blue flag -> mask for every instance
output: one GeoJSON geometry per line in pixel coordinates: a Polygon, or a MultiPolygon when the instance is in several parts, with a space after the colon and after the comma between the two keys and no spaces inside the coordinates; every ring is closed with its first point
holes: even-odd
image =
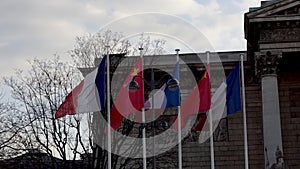
{"type": "Polygon", "coordinates": [[[227,114],[232,114],[240,110],[241,110],[241,99],[240,90],[241,92],[240,85],[240,64],[238,64],[231,72],[227,77],[226,80],[227,87],[226,96],[227,114]]]}
{"type": "MultiPolygon", "coordinates": [[[[170,90],[170,89],[166,87],[165,89],[165,93],[166,99],[165,98],[166,103],[165,106],[166,108],[179,106],[180,104],[180,90],[179,86],[178,89],[174,90],[170,90]]],[[[179,62],[177,62],[173,72],[173,78],[175,78],[179,83],[179,62]]],[[[170,78],[169,80],[171,80],[170,78]]]]}

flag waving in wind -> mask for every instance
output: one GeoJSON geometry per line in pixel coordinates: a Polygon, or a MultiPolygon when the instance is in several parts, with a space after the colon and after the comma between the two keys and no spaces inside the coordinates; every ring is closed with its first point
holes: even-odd
{"type": "Polygon", "coordinates": [[[167,82],[173,78],[178,81],[179,79],[179,63],[177,62],[173,72],[173,76],[169,78],[165,84],[157,91],[153,94],[153,96],[148,99],[145,104],[145,109],[160,109],[164,108],[175,107],[180,105],[180,90],[179,86],[177,89],[169,89],[167,86],[167,82]]]}
{"type": "MultiPolygon", "coordinates": [[[[164,111],[165,108],[180,106],[180,88],[174,89],[168,89],[167,84],[168,81],[174,79],[178,81],[179,81],[179,63],[177,62],[174,69],[172,74],[163,85],[163,86],[156,91],[154,93],[145,103],[145,109],[147,110],[145,113],[145,118],[147,119],[149,118],[151,119],[159,117],[164,111]],[[154,114],[155,117],[153,117],[153,114],[154,114]],[[155,109],[155,111],[151,110],[155,109]],[[152,117],[150,118],[150,114],[152,117]]],[[[136,121],[141,121],[142,119],[142,114],[137,112],[136,117],[136,121]]]]}
{"type": "Polygon", "coordinates": [[[104,95],[105,91],[105,71],[106,55],[102,60],[98,68],[97,68],[86,76],[80,83],[80,84],[73,89],[66,97],[64,101],[59,107],[56,113],[55,114],[55,119],[66,116],[67,115],[73,115],[79,113],[91,112],[100,111],[104,109],[105,107],[105,99],[104,95]]]}
{"type": "MultiPolygon", "coordinates": [[[[238,64],[230,73],[225,80],[216,91],[213,96],[212,99],[212,106],[210,110],[211,112],[212,110],[212,121],[217,121],[223,118],[227,117],[227,115],[232,114],[236,112],[241,110],[241,99],[240,90],[241,92],[240,85],[240,65],[238,64]]],[[[201,119],[194,129],[198,130],[202,129],[204,125],[204,121],[203,120],[201,119]]],[[[207,116],[207,114],[203,115],[207,116]]],[[[204,119],[205,120],[206,116],[204,119]]]]}
{"type": "Polygon", "coordinates": [[[111,111],[111,126],[114,130],[120,127],[122,123],[123,117],[125,117],[130,114],[134,113],[140,110],[144,107],[144,92],[143,73],[143,60],[144,59],[140,58],[128,75],[123,83],[123,84],[117,96],[111,111]],[[127,86],[130,81],[132,81],[133,78],[138,83],[139,87],[136,92],[130,92],[127,86]]]}
{"type": "MultiPolygon", "coordinates": [[[[210,65],[207,65],[206,70],[203,75],[201,79],[199,80],[197,84],[192,90],[189,95],[185,100],[181,107],[181,114],[182,116],[181,121],[182,127],[184,127],[190,115],[194,115],[199,113],[210,109],[211,103],[210,84],[210,73],[209,75],[210,69],[210,65]]],[[[175,130],[178,130],[178,125],[174,125],[175,130]]],[[[174,124],[177,124],[177,118],[175,122],[174,124]]]]}

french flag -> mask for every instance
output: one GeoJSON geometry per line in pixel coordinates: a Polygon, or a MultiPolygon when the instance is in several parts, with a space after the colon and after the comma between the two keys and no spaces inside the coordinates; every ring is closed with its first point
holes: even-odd
{"type": "MultiPolygon", "coordinates": [[[[227,79],[223,82],[221,84],[215,92],[213,96],[212,97],[211,105],[211,109],[204,115],[203,116],[195,127],[195,130],[208,129],[208,124],[210,123],[205,123],[209,112],[210,110],[212,115],[212,120],[213,122],[217,121],[217,122],[221,119],[227,117],[228,115],[236,113],[236,112],[241,110],[241,98],[240,91],[241,93],[240,84],[240,64],[237,64],[235,67],[226,78],[227,79]]],[[[217,127],[218,123],[216,125],[215,123],[213,128],[217,127]]]]}
{"type": "MultiPolygon", "coordinates": [[[[153,94],[153,96],[148,99],[145,104],[145,109],[159,109],[166,108],[175,107],[180,105],[180,90],[179,88],[175,90],[171,90],[167,87],[167,83],[164,84],[164,85],[153,94]]],[[[177,62],[173,71],[173,78],[177,80],[178,82],[179,78],[179,63],[177,62]]],[[[171,77],[170,79],[167,80],[171,80],[171,77]]]]}
{"type": "Polygon", "coordinates": [[[66,97],[64,101],[59,107],[56,113],[55,114],[55,119],[66,116],[67,115],[72,115],[80,113],[93,112],[100,111],[105,109],[105,72],[106,56],[104,56],[99,66],[85,77],[66,97]]]}

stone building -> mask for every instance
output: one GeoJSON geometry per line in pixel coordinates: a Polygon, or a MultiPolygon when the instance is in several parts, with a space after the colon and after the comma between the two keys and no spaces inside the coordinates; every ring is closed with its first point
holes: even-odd
{"type": "MultiPolygon", "coordinates": [[[[282,153],[284,160],[290,168],[300,168],[300,146],[298,143],[300,139],[300,97],[299,93],[300,89],[300,68],[299,64],[300,60],[300,0],[274,0],[272,1],[262,1],[261,6],[249,9],[249,12],[245,13],[245,38],[247,41],[247,60],[245,63],[246,103],[249,158],[249,168],[254,169],[271,168],[272,164],[276,163],[276,158],[282,153]]],[[[216,168],[228,169],[237,168],[244,168],[243,126],[242,112],[232,115],[227,118],[228,139],[224,141],[215,142],[215,162],[216,168]]],[[[195,143],[184,144],[184,168],[210,168],[209,153],[209,147],[195,143]]]]}
{"type": "MultiPolygon", "coordinates": [[[[226,75],[230,72],[236,63],[240,62],[240,55],[244,56],[245,87],[246,97],[248,150],[249,160],[249,168],[254,169],[271,168],[272,165],[276,163],[279,157],[283,158],[285,163],[291,168],[300,168],[300,78],[300,6],[300,0],[274,0],[272,1],[262,1],[260,7],[250,8],[249,12],[245,13],[244,29],[247,42],[247,51],[235,51],[211,53],[220,57],[226,75]]],[[[242,110],[232,115],[221,121],[219,127],[214,134],[214,149],[215,167],[218,169],[240,169],[245,168],[243,115],[242,110]]],[[[183,168],[200,169],[208,169],[211,167],[210,158],[210,151],[209,140],[199,145],[197,131],[185,138],[182,145],[183,159],[183,168]]],[[[177,146],[169,151],[154,158],[147,159],[149,163],[154,163],[159,168],[177,168],[177,146]],[[169,159],[173,165],[167,165],[165,164],[169,159]]],[[[203,64],[199,64],[194,59],[196,55],[205,57],[206,53],[199,53],[197,54],[181,54],[180,57],[195,73],[203,72],[203,64]]],[[[166,61],[175,55],[164,55],[166,61]]],[[[170,117],[177,115],[173,113],[164,115],[170,117]]],[[[153,164],[149,164],[149,168],[153,168],[153,164]]],[[[182,93],[183,96],[188,93],[182,93]]]]}
{"type": "MultiPolygon", "coordinates": [[[[245,37],[247,40],[247,53],[249,61],[249,67],[253,70],[252,75],[257,77],[259,90],[261,97],[261,105],[258,107],[260,111],[262,132],[262,143],[261,145],[264,157],[264,166],[269,166],[276,162],[275,154],[278,146],[282,152],[285,159],[291,168],[299,168],[300,162],[300,147],[297,143],[299,140],[299,127],[300,122],[299,115],[299,99],[300,79],[298,74],[300,69],[298,65],[300,53],[300,1],[296,0],[275,0],[262,2],[261,7],[255,8],[250,8],[249,12],[245,14],[245,37]]],[[[255,155],[249,152],[251,156],[255,155]]]]}
{"type": "MultiPolygon", "coordinates": [[[[250,8],[249,12],[245,13],[244,29],[247,42],[247,60],[245,64],[246,99],[249,160],[249,168],[254,169],[271,168],[272,164],[276,163],[276,158],[282,155],[289,168],[300,168],[300,145],[298,144],[300,140],[300,92],[300,65],[300,0],[274,0],[272,1],[262,1],[260,7],[250,8]]],[[[227,140],[215,142],[215,162],[216,168],[228,169],[237,168],[244,168],[243,125],[242,113],[239,112],[228,117],[227,122],[227,127],[228,131],[227,140]]],[[[208,146],[202,145],[194,143],[183,144],[184,150],[184,168],[210,168],[209,154],[210,154],[208,146]]],[[[224,62],[224,68],[229,63],[224,62]]]]}
{"type": "MultiPolygon", "coordinates": [[[[278,159],[283,158],[285,163],[292,169],[300,168],[300,53],[300,0],[272,0],[261,2],[261,6],[251,8],[244,16],[244,31],[247,42],[247,51],[234,51],[210,53],[212,59],[211,66],[217,68],[214,58],[220,58],[226,76],[240,60],[241,54],[244,58],[245,86],[247,118],[247,133],[249,165],[249,169],[268,169],[277,163],[278,159]]],[[[214,156],[216,169],[241,169],[245,168],[243,112],[240,111],[221,120],[218,127],[214,133],[214,156]]],[[[182,140],[183,169],[211,169],[210,154],[210,144],[209,140],[199,143],[199,131],[191,131],[189,135],[182,140]]],[[[0,168],[64,168],[60,159],[52,158],[41,152],[29,152],[16,158],[0,161],[0,168]],[[58,163],[54,165],[53,161],[58,163]]],[[[164,153],[147,159],[148,168],[167,168],[178,168],[177,146],[164,153]]],[[[205,69],[204,65],[207,53],[192,53],[190,54],[180,54],[180,57],[192,71],[195,77],[199,78],[205,69]],[[198,57],[203,58],[203,63],[199,63],[198,57]]],[[[172,71],[173,67],[168,67],[170,59],[174,58],[174,54],[160,56],[156,66],[172,71]]],[[[107,154],[96,150],[95,153],[98,158],[94,163],[96,168],[106,162],[107,154]],[[101,164],[101,158],[104,159],[101,164]]],[[[122,168],[142,168],[142,159],[130,159],[126,166],[122,168]]],[[[161,119],[173,119],[176,115],[176,109],[171,109],[163,113],[161,119]]],[[[87,163],[82,160],[77,163],[67,164],[71,168],[88,168],[87,163]]],[[[110,64],[116,67],[123,56],[114,54],[110,64]]],[[[184,87],[189,85],[189,81],[183,81],[181,93],[183,100],[188,94],[184,87]]],[[[155,77],[162,76],[165,72],[155,71],[155,77]]],[[[85,76],[91,69],[80,69],[85,76]]],[[[144,77],[148,78],[152,75],[149,69],[144,77]]],[[[113,160],[125,160],[120,157],[113,156],[113,160]]],[[[156,56],[147,56],[148,62],[156,56]]],[[[212,91],[218,86],[212,83],[212,91]]],[[[137,59],[132,57],[132,65],[137,59]]],[[[105,141],[103,132],[100,137],[105,141]]],[[[212,80],[220,77],[211,76],[212,80]]],[[[145,68],[152,66],[146,63],[145,68]]],[[[185,70],[181,70],[184,76],[185,70]]],[[[167,120],[170,124],[173,120],[167,120]]],[[[99,64],[98,59],[95,65],[99,64]]],[[[120,165],[119,161],[116,166],[120,165]]],[[[149,131],[150,136],[152,131],[149,131]]]]}

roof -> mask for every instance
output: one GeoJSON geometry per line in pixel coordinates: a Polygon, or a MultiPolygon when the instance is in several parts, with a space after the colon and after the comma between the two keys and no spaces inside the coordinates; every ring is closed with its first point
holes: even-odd
{"type": "Polygon", "coordinates": [[[251,7],[249,8],[249,12],[252,12],[263,8],[269,6],[280,2],[284,0],[271,0],[269,1],[261,1],[261,6],[259,7],[251,7]]]}

